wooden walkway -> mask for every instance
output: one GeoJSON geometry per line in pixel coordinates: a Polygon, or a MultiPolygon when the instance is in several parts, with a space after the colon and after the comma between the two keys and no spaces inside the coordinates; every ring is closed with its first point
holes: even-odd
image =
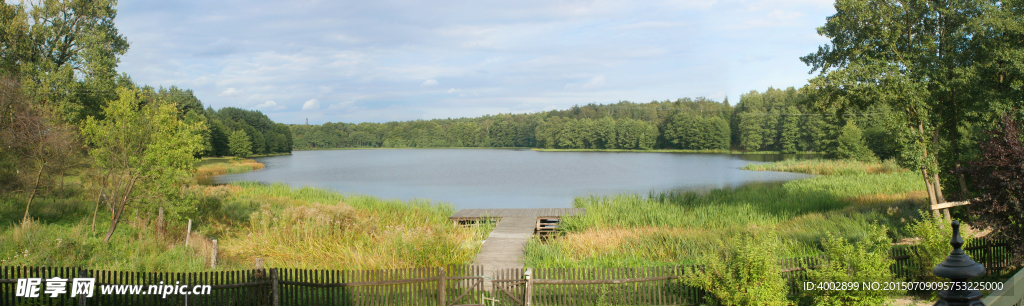
{"type": "Polygon", "coordinates": [[[462,220],[492,218],[500,219],[482,246],[473,264],[482,266],[485,279],[484,288],[492,288],[490,280],[495,277],[495,271],[513,268],[523,268],[522,256],[524,248],[527,242],[534,233],[540,217],[556,217],[582,215],[586,211],[581,208],[565,208],[563,209],[464,209],[451,216],[450,220],[462,220]]]}
{"type": "Polygon", "coordinates": [[[491,217],[493,218],[516,217],[556,217],[581,215],[585,213],[585,209],[581,208],[551,208],[547,209],[464,209],[457,212],[450,217],[450,219],[475,219],[491,217]]]}

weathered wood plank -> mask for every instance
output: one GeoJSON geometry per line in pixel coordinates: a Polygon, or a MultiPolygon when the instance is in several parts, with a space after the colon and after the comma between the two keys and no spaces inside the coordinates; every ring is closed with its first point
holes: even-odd
{"type": "Polygon", "coordinates": [[[585,209],[581,208],[556,208],[552,209],[463,209],[450,216],[450,219],[463,219],[484,218],[489,217],[493,218],[514,217],[544,217],[559,218],[563,216],[573,216],[585,214],[585,209]]]}

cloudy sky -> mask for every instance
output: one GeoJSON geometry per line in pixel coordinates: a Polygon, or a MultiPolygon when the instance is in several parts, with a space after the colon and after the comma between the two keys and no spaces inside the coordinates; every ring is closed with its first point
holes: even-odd
{"type": "Polygon", "coordinates": [[[191,88],[205,105],[219,108],[231,106],[262,111],[275,121],[286,123],[370,122],[479,116],[484,114],[534,112],[592,103],[614,103],[621,100],[641,102],[702,96],[719,100],[727,96],[735,104],[742,93],[774,87],[802,86],[808,78],[808,67],[797,59],[827,42],[814,31],[835,11],[830,0],[620,1],[616,0],[422,1],[381,0],[373,1],[157,1],[121,0],[116,24],[132,45],[119,67],[141,85],[191,88]]]}

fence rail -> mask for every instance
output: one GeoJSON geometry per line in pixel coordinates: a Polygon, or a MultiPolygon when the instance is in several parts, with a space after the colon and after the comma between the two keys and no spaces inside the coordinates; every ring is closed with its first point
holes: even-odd
{"type": "MultiPolygon", "coordinates": [[[[641,267],[633,268],[543,268],[498,270],[491,278],[492,288],[484,288],[482,266],[465,266],[381,270],[344,270],[266,269],[180,273],[156,272],[133,272],[43,267],[0,267],[0,305],[38,304],[51,305],[343,305],[484,305],[483,298],[488,297],[487,305],[589,305],[597,303],[616,305],[692,305],[704,303],[706,292],[683,284],[676,280],[694,270],[694,266],[641,267]],[[82,278],[95,278],[96,286],[93,298],[70,297],[69,291],[54,298],[47,298],[41,285],[39,298],[18,298],[14,294],[18,279],[35,278],[50,279],[54,277],[65,279],[82,278]],[[100,287],[110,285],[138,286],[147,294],[151,285],[171,285],[210,285],[210,295],[103,294],[100,287]]],[[[974,241],[964,248],[970,256],[991,271],[1013,266],[1014,259],[1005,242],[974,241]]],[[[808,280],[807,271],[822,264],[824,258],[820,256],[779,260],[780,268],[789,285],[791,295],[799,294],[800,283],[808,280]]],[[[897,261],[891,268],[897,277],[907,279],[914,270],[913,248],[903,247],[892,250],[891,257],[897,261]]]]}

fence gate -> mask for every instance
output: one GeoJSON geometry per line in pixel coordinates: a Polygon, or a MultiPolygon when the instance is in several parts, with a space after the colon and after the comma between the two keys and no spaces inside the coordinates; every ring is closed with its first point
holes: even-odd
{"type": "Polygon", "coordinates": [[[492,284],[492,294],[498,301],[492,305],[513,306],[526,306],[526,279],[524,278],[523,269],[519,268],[508,269],[496,270],[492,284]]]}
{"type": "Polygon", "coordinates": [[[459,280],[459,285],[458,287],[463,289],[463,292],[452,300],[445,302],[452,306],[465,306],[482,305],[475,302],[475,299],[478,294],[482,293],[484,288],[484,278],[478,275],[474,276],[464,277],[455,277],[454,279],[459,280]],[[462,302],[462,304],[458,303],[462,302]]]}

